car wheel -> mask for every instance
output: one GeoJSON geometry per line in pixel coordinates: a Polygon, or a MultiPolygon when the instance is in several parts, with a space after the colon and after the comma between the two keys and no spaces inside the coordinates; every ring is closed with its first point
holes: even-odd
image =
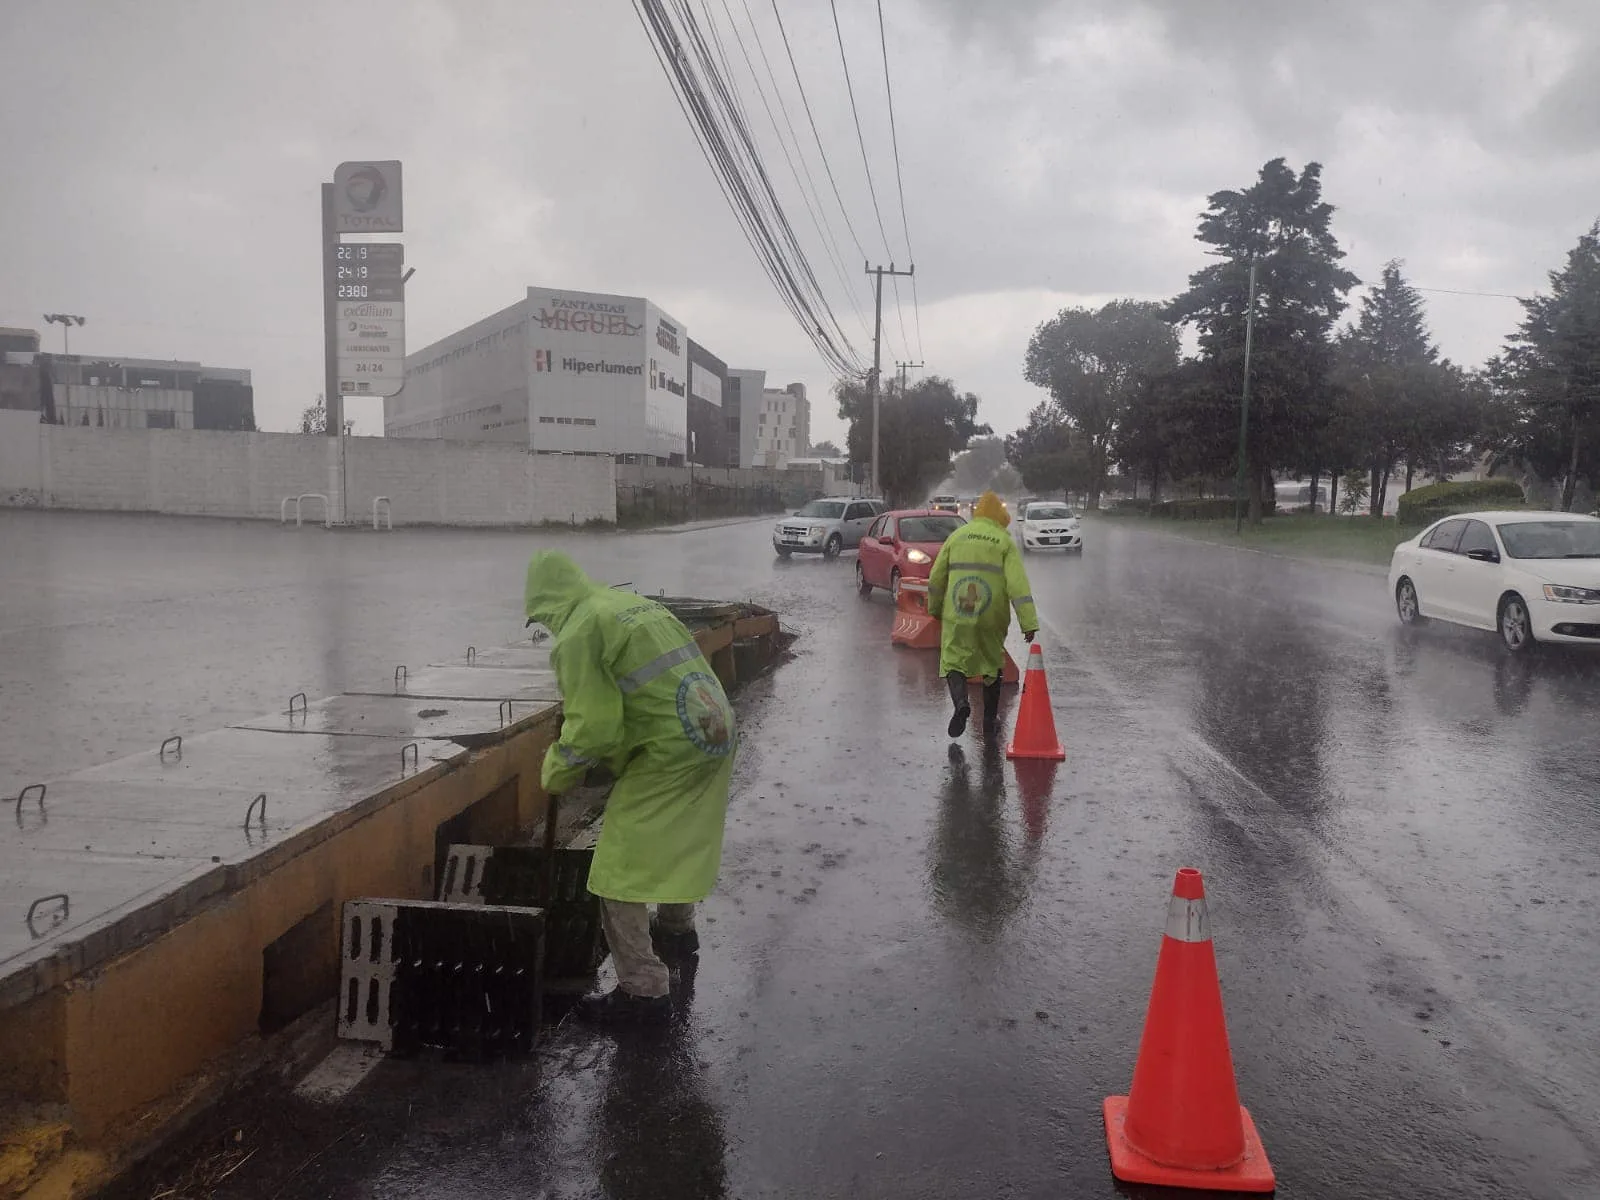
{"type": "Polygon", "coordinates": [[[791,550],[784,548],[775,548],[778,556],[783,559],[787,559],[791,557],[791,550]]]}
{"type": "Polygon", "coordinates": [[[1024,554],[1031,553],[1030,549],[1025,539],[1021,543],[1021,549],[1024,554]]]}
{"type": "Polygon", "coordinates": [[[1501,600],[1499,615],[1499,627],[1503,643],[1510,652],[1518,654],[1526,653],[1533,648],[1536,640],[1533,633],[1530,616],[1526,603],[1520,595],[1512,592],[1501,600]]]}
{"type": "Polygon", "coordinates": [[[859,594],[863,597],[869,597],[873,589],[873,585],[866,580],[863,567],[859,559],[855,566],[856,581],[859,594]]]}
{"type": "Polygon", "coordinates": [[[1396,588],[1396,603],[1399,620],[1403,625],[1410,626],[1424,624],[1427,619],[1420,614],[1420,606],[1414,584],[1408,577],[1402,577],[1396,588]]]}
{"type": "Polygon", "coordinates": [[[830,559],[838,558],[843,548],[842,537],[837,533],[830,536],[827,540],[824,547],[824,557],[830,559]]]}
{"type": "Polygon", "coordinates": [[[901,581],[901,574],[900,569],[896,568],[891,571],[889,591],[892,599],[898,608],[900,595],[901,581]]]}

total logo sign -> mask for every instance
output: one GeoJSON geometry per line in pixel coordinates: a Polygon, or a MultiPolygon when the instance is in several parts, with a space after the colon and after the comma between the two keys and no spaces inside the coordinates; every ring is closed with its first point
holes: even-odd
{"type": "Polygon", "coordinates": [[[682,382],[672,379],[665,371],[661,370],[656,359],[652,358],[649,363],[650,371],[650,388],[665,390],[678,397],[683,397],[686,393],[686,387],[682,382]]]}

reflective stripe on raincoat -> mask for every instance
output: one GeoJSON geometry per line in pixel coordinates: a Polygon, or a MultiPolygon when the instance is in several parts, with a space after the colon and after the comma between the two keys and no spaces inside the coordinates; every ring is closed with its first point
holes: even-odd
{"type": "Polygon", "coordinates": [[[1004,668],[1004,644],[1014,605],[1022,632],[1037,631],[1038,620],[1026,572],[1013,539],[999,522],[981,515],[952,533],[942,545],[929,576],[928,611],[941,622],[940,675],[957,671],[968,677],[996,678],[1004,668]]]}
{"type": "Polygon", "coordinates": [[[591,893],[618,901],[691,904],[708,896],[717,878],[737,739],[732,710],[721,684],[688,631],[663,605],[592,581],[564,553],[541,550],[530,560],[525,597],[527,615],[550,629],[555,639],[552,658],[564,704],[560,738],[545,755],[541,779],[546,791],[556,796],[577,786],[592,767],[603,764],[616,775],[589,878],[591,893]]]}

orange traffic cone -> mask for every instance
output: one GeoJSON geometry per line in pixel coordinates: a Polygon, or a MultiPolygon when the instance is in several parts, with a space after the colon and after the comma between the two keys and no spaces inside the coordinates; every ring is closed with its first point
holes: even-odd
{"type": "Polygon", "coordinates": [[[1210,932],[1202,877],[1198,869],[1184,868],[1177,872],[1130,1095],[1105,1099],[1104,1114],[1113,1175],[1121,1181],[1161,1186],[1225,1191],[1270,1192],[1276,1187],[1274,1175],[1249,1113],[1239,1104],[1210,932]]]}
{"type": "Polygon", "coordinates": [[[1033,759],[1064,760],[1066,755],[1056,735],[1041,647],[1036,641],[1030,647],[1028,666],[1012,740],[1007,749],[1007,759],[1033,759]]]}

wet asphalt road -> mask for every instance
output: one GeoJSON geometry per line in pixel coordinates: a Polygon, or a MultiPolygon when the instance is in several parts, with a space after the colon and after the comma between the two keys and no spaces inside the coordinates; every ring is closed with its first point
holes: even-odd
{"type": "MultiPolygon", "coordinates": [[[[934,656],[890,648],[888,602],[854,597],[850,564],[771,558],[764,523],[680,534],[561,539],[595,574],[658,589],[765,601],[802,635],[795,660],[739,697],[744,735],[722,883],[703,913],[703,960],[670,1034],[618,1043],[563,1025],[534,1062],[505,1068],[385,1062],[336,1105],[253,1093],[128,1184],[128,1198],[210,1177],[255,1149],[222,1183],[176,1194],[305,1197],[1113,1197],[1098,1105],[1130,1075],[1174,867],[1204,870],[1240,1087],[1288,1197],[1592,1197],[1600,1195],[1600,1055],[1595,1015],[1600,806],[1600,659],[1557,652],[1513,663],[1489,636],[1438,628],[1402,635],[1378,576],[1212,548],[1100,521],[1082,559],[1029,557],[1066,764],[1041,778],[987,754],[971,733],[951,759],[934,656]]],[[[0,514],[0,544],[32,555],[30,574],[0,555],[0,686],[6,698],[5,756],[57,770],[141,747],[177,723],[263,710],[291,691],[387,677],[393,665],[515,638],[522,563],[537,538],[476,534],[298,535],[214,523],[0,514]]]]}

